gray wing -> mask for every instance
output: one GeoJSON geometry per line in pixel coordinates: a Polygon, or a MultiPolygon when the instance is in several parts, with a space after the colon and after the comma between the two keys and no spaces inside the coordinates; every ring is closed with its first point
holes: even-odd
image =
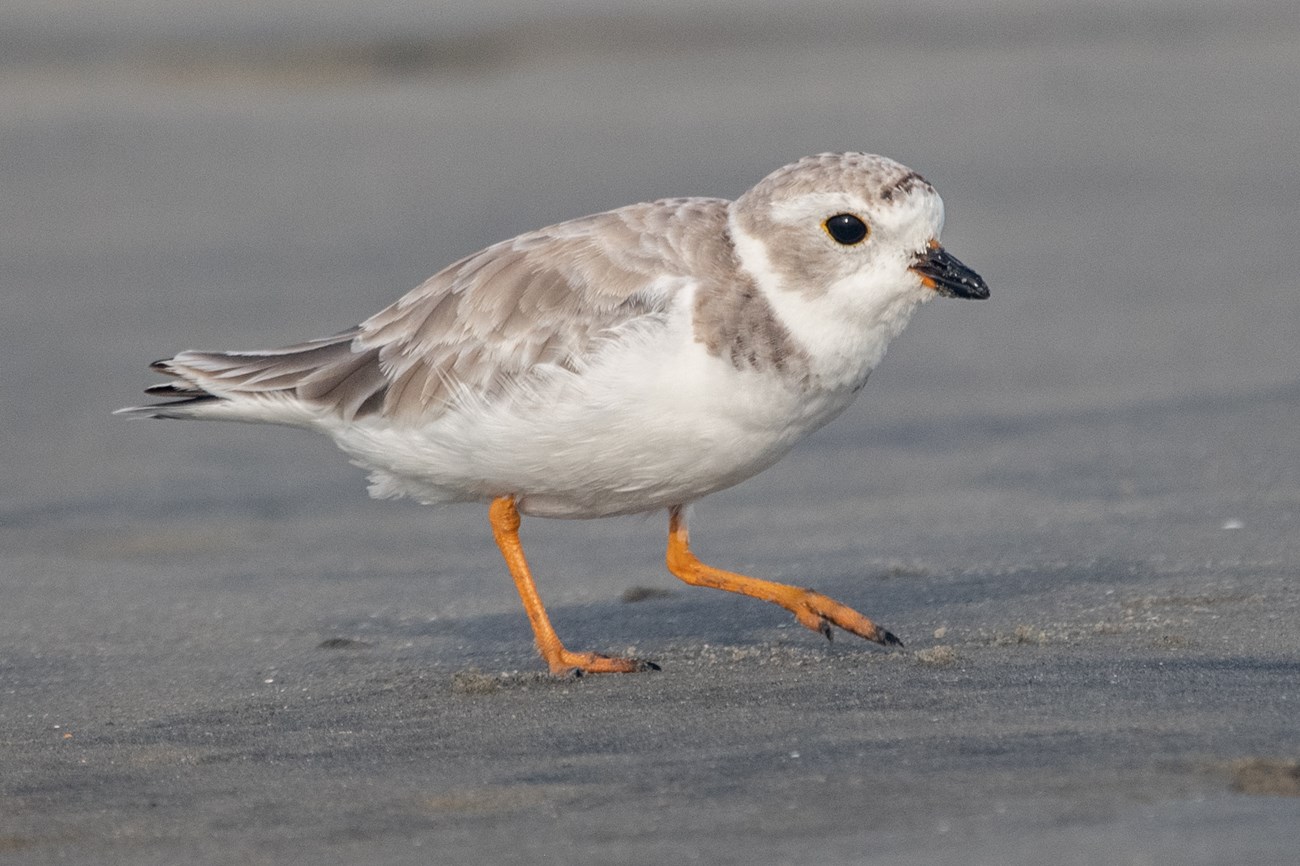
{"type": "Polygon", "coordinates": [[[238,404],[248,404],[250,420],[267,420],[268,403],[283,403],[288,417],[325,411],[347,420],[376,413],[398,422],[435,418],[457,394],[467,392],[490,400],[547,364],[578,370],[598,345],[632,322],[665,315],[675,292],[689,279],[705,277],[721,255],[729,263],[725,200],[671,199],[633,206],[565,222],[499,243],[453,264],[359,326],[336,336],[266,352],[184,352],[154,366],[180,380],[150,389],[150,393],[178,398],[177,402],[130,411],[164,417],[237,416],[238,404]],[[226,412],[204,411],[213,399],[226,403],[226,412]]]}

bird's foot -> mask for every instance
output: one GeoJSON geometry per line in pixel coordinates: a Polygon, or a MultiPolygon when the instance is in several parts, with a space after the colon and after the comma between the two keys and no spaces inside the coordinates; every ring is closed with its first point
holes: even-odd
{"type": "Polygon", "coordinates": [[[660,670],[659,665],[646,660],[607,656],[596,653],[572,652],[563,648],[546,659],[552,674],[558,676],[581,676],[586,674],[609,673],[629,673],[660,670]]]}
{"type": "Polygon", "coordinates": [[[800,623],[809,629],[823,634],[828,640],[832,639],[832,625],[868,640],[888,646],[902,646],[902,642],[892,633],[882,628],[860,613],[820,593],[805,589],[788,606],[800,623]]]}

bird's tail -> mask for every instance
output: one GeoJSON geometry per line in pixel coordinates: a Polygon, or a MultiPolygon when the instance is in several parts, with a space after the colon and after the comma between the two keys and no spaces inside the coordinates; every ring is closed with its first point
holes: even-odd
{"type": "Polygon", "coordinates": [[[355,328],[336,335],[275,350],[244,352],[184,351],[171,358],[155,362],[151,368],[175,379],[147,388],[145,393],[167,401],[150,405],[124,408],[114,413],[130,417],[230,420],[297,425],[310,424],[328,415],[350,419],[374,410],[382,403],[387,384],[379,365],[379,349],[355,345],[359,330],[355,328]]]}

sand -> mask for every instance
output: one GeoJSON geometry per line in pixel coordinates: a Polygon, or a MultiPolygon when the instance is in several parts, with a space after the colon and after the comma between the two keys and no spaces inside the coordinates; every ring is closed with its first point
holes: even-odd
{"type": "Polygon", "coordinates": [[[456,5],[212,4],[162,17],[137,4],[20,3],[5,14],[0,83],[0,362],[0,862],[18,864],[499,863],[1288,864],[1300,844],[1300,591],[1300,311],[1294,252],[1300,147],[1300,24],[1289,4],[919,4],[863,13],[841,6],[656,4],[597,15],[594,3],[532,13],[504,0],[470,14],[456,5]],[[183,348],[261,348],[334,332],[363,318],[457,257],[528,228],[628,202],[678,194],[735,195],[779,164],[833,148],[884,152],[926,173],[948,201],[947,247],[990,281],[989,302],[937,302],[920,311],[852,409],[764,475],[698,504],[692,540],[706,562],[814,587],[866,612],[907,642],[891,652],[841,634],[830,644],[770,605],[678,584],[663,568],[664,516],[592,522],[525,521],[523,537],[560,634],[573,648],[638,653],[663,667],[655,674],[558,680],[545,675],[481,507],[429,508],[366,499],[362,475],[321,438],[261,427],[121,421],[108,413],[138,400],[148,362],[183,348]]]}

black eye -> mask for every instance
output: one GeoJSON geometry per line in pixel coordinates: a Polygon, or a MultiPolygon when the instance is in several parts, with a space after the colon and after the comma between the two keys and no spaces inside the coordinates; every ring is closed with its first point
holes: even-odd
{"type": "Polygon", "coordinates": [[[825,229],[837,243],[848,246],[855,245],[861,242],[867,237],[869,230],[865,222],[853,214],[843,213],[828,218],[824,224],[825,229]]]}

